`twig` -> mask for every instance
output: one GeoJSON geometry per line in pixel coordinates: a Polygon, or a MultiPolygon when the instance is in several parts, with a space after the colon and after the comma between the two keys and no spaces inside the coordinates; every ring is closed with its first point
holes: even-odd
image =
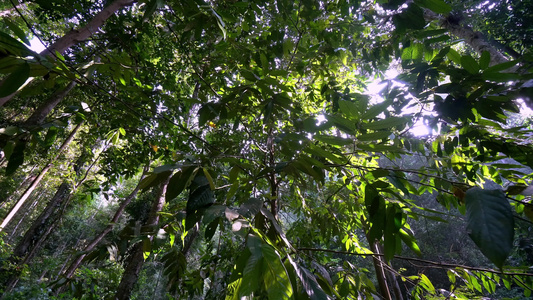
{"type": "MultiPolygon", "coordinates": [[[[431,265],[436,268],[460,268],[468,270],[484,272],[488,272],[498,274],[513,276],[524,276],[533,277],[533,273],[513,272],[507,272],[498,270],[483,268],[467,266],[455,264],[436,262],[428,260],[407,257],[403,256],[395,255],[394,258],[409,261],[413,261],[427,264],[431,265]]],[[[343,251],[333,250],[329,249],[313,248],[307,248],[297,248],[298,251],[305,251],[326,252],[345,255],[360,256],[384,256],[384,254],[368,253],[358,253],[343,251]]]]}

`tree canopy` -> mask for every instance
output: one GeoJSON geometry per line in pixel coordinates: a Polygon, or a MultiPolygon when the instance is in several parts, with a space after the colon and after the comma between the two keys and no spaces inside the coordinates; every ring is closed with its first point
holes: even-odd
{"type": "Polygon", "coordinates": [[[533,2],[510,0],[390,0],[360,1],[338,0],[261,1],[215,0],[47,0],[9,1],[0,4],[0,168],[0,235],[0,289],[9,300],[19,297],[141,299],[443,299],[509,295],[530,297],[533,287],[532,203],[533,156],[531,119],[533,104],[533,58],[531,28],[533,2]],[[29,44],[39,41],[46,47],[40,52],[29,44]],[[414,129],[426,128],[424,135],[414,129]]]}

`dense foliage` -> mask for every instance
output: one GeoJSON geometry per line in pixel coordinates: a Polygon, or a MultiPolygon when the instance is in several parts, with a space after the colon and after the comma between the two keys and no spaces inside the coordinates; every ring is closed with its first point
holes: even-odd
{"type": "Polygon", "coordinates": [[[111,299],[436,299],[490,297],[530,297],[533,290],[531,223],[533,219],[532,189],[533,161],[531,114],[533,86],[530,24],[533,2],[508,0],[466,1],[430,0],[323,1],[145,0],[37,0],[21,2],[11,0],[1,4],[0,45],[0,215],[5,218],[0,226],[0,289],[6,299],[44,298],[111,299]],[[29,43],[40,40],[48,47],[38,54],[29,43]]]}

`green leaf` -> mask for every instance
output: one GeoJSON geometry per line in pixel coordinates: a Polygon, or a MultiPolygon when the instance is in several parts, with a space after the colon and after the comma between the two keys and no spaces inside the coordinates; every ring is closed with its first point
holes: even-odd
{"type": "Polygon", "coordinates": [[[157,174],[160,173],[168,171],[171,171],[176,169],[179,167],[175,164],[169,164],[165,165],[159,166],[155,168],[154,167],[153,173],[157,174]]]}
{"type": "Polygon", "coordinates": [[[475,59],[468,55],[466,55],[461,57],[461,66],[470,73],[472,74],[476,74],[480,72],[479,71],[480,68],[478,64],[475,60],[475,59]]]}
{"type": "Polygon", "coordinates": [[[212,14],[216,17],[217,23],[217,24],[222,32],[223,34],[223,39],[226,40],[227,34],[225,27],[226,27],[224,22],[218,13],[212,8],[211,9],[212,14]]]}
{"type": "Polygon", "coordinates": [[[47,149],[52,146],[54,142],[56,139],[58,132],[58,128],[54,126],[53,126],[49,128],[44,140],[44,147],[47,149]]]}
{"type": "Polygon", "coordinates": [[[355,123],[353,120],[349,120],[337,115],[326,115],[326,119],[331,122],[341,130],[349,134],[352,134],[356,129],[355,123]]]}
{"type": "Polygon", "coordinates": [[[149,20],[157,9],[164,6],[164,1],[160,0],[149,0],[145,6],[146,7],[145,10],[143,17],[143,21],[145,21],[149,20]]]}
{"type": "Polygon", "coordinates": [[[264,258],[263,271],[264,283],[269,299],[292,299],[293,291],[291,283],[285,267],[281,261],[280,257],[274,248],[267,244],[262,244],[261,250],[264,258]]]}
{"type": "Polygon", "coordinates": [[[215,189],[216,191],[216,187],[214,183],[213,179],[206,168],[202,168],[203,172],[209,183],[210,188],[214,191],[215,189]]]}
{"type": "Polygon", "coordinates": [[[154,187],[158,185],[162,182],[169,176],[171,175],[172,171],[163,171],[165,172],[157,173],[153,173],[142,180],[139,185],[139,188],[144,191],[152,187],[154,187]]]}
{"type": "Polygon", "coordinates": [[[515,66],[518,62],[519,61],[510,61],[506,62],[492,66],[486,69],[485,72],[488,73],[497,72],[501,71],[506,70],[515,66]]]}
{"type": "Polygon", "coordinates": [[[488,68],[490,63],[490,54],[488,51],[484,51],[481,56],[479,62],[479,66],[481,70],[484,70],[488,68]]]}
{"type": "Polygon", "coordinates": [[[384,101],[384,102],[377,104],[369,108],[361,117],[361,119],[365,120],[372,119],[376,117],[381,113],[385,111],[390,105],[390,101],[384,101]]]}
{"type": "Polygon", "coordinates": [[[21,132],[23,131],[18,127],[16,126],[7,126],[4,128],[0,128],[0,134],[5,135],[12,136],[21,132]]]}
{"type": "Polygon", "coordinates": [[[333,163],[339,164],[343,164],[344,162],[340,157],[336,155],[329,151],[327,151],[320,147],[313,144],[310,144],[308,148],[304,149],[304,151],[310,154],[325,158],[329,160],[333,163]]]}
{"type": "Polygon", "coordinates": [[[359,116],[359,110],[357,106],[354,102],[343,100],[339,100],[339,103],[338,101],[340,111],[346,116],[353,120],[357,120],[359,116]]]}
{"type": "Polygon", "coordinates": [[[3,21],[16,36],[23,41],[26,45],[30,45],[30,43],[25,34],[23,30],[20,28],[13,22],[7,18],[3,18],[3,21]]]}
{"type": "Polygon", "coordinates": [[[400,229],[399,233],[401,238],[405,245],[407,245],[410,249],[414,251],[416,255],[421,256],[422,254],[420,249],[416,242],[416,239],[412,236],[407,233],[404,229],[400,229]]]}
{"type": "Polygon", "coordinates": [[[24,57],[31,56],[35,56],[38,54],[27,48],[24,44],[13,38],[9,35],[5,33],[0,31],[0,53],[4,52],[11,55],[24,57]]]}
{"type": "Polygon", "coordinates": [[[26,146],[26,142],[21,140],[18,140],[9,158],[8,165],[7,163],[6,170],[6,174],[7,176],[11,175],[17,170],[19,166],[23,164],[24,160],[24,153],[26,146]]]}
{"type": "Polygon", "coordinates": [[[327,295],[318,283],[315,276],[311,272],[305,268],[297,264],[291,257],[292,256],[287,256],[287,258],[293,267],[297,276],[300,280],[305,291],[311,300],[327,300],[329,299],[327,295]]]}
{"type": "Polygon", "coordinates": [[[239,297],[248,296],[259,289],[263,276],[263,265],[267,263],[263,258],[263,254],[261,250],[262,247],[260,238],[250,235],[248,237],[247,246],[251,253],[249,257],[243,270],[242,283],[239,289],[239,297]]]}
{"type": "Polygon", "coordinates": [[[198,187],[191,192],[188,199],[186,208],[187,214],[192,213],[199,209],[204,208],[215,202],[214,194],[211,189],[207,178],[201,175],[197,175],[193,182],[198,187]]]}
{"type": "Polygon", "coordinates": [[[424,18],[423,11],[418,5],[411,3],[406,10],[399,14],[394,15],[393,18],[394,25],[396,26],[397,30],[401,31],[407,29],[422,29],[425,27],[426,23],[424,18]]]}
{"type": "Polygon", "coordinates": [[[390,117],[388,118],[369,123],[362,124],[361,127],[363,129],[379,130],[382,129],[392,129],[393,127],[397,127],[401,125],[404,125],[408,122],[410,117],[390,117]]]}
{"type": "Polygon", "coordinates": [[[151,242],[149,238],[144,238],[142,243],[143,255],[144,260],[146,260],[150,255],[152,251],[152,246],[151,242]]]}
{"type": "Polygon", "coordinates": [[[470,236],[485,256],[501,269],[512,248],[514,236],[514,221],[512,209],[503,191],[498,189],[494,190],[487,190],[476,187],[467,190],[464,198],[466,205],[467,228],[470,236]]]}
{"type": "Polygon", "coordinates": [[[360,149],[365,151],[376,152],[399,152],[403,151],[403,149],[395,146],[390,145],[374,144],[364,144],[358,143],[357,146],[360,149]]]}
{"type": "Polygon", "coordinates": [[[507,73],[493,72],[489,72],[488,69],[483,73],[482,74],[482,78],[485,80],[501,82],[506,82],[514,80],[520,79],[520,74],[514,73],[507,73]]]}
{"type": "Polygon", "coordinates": [[[195,167],[186,167],[179,171],[170,178],[165,197],[167,202],[177,197],[190,183],[193,180],[195,173],[198,169],[195,167]]]}
{"type": "Polygon", "coordinates": [[[419,60],[423,58],[424,52],[424,45],[419,43],[415,43],[410,46],[406,48],[403,49],[402,54],[402,60],[419,60]]]}
{"type": "Polygon", "coordinates": [[[16,69],[5,79],[3,83],[0,87],[0,97],[5,97],[10,95],[17,91],[26,81],[29,77],[30,73],[30,65],[27,63],[21,65],[16,69]]]}
{"type": "Polygon", "coordinates": [[[427,276],[423,274],[421,274],[420,277],[420,283],[424,288],[425,289],[431,294],[435,294],[435,289],[433,285],[427,276]]]}
{"type": "Polygon", "coordinates": [[[316,135],[313,137],[317,140],[327,144],[334,145],[343,146],[352,144],[354,142],[350,139],[347,139],[339,137],[334,136],[320,135],[316,135]]]}
{"type": "Polygon", "coordinates": [[[373,141],[377,140],[386,139],[391,135],[391,132],[387,131],[379,131],[377,132],[370,133],[366,134],[363,134],[357,137],[357,140],[360,141],[373,141]]]}
{"type": "Polygon", "coordinates": [[[461,64],[461,55],[455,50],[450,48],[447,54],[447,57],[455,63],[459,65],[461,64]]]}
{"type": "Polygon", "coordinates": [[[444,1],[442,0],[415,0],[415,3],[421,6],[429,9],[436,13],[441,14],[447,14],[451,12],[452,11],[452,7],[444,1]]]}

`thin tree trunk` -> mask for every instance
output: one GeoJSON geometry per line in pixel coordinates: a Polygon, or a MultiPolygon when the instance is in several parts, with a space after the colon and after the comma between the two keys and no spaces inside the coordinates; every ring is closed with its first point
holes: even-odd
{"type": "MultiPolygon", "coordinates": [[[[105,21],[120,9],[133,4],[138,0],[116,0],[110,4],[97,14],[82,28],[68,32],[49,47],[40,53],[41,55],[54,57],[56,51],[62,54],[69,48],[78,43],[87,39],[97,32],[100,27],[105,23],[105,21]]],[[[2,106],[13,98],[17,92],[13,93],[13,94],[0,98],[0,106],[2,106]]]]}
{"type": "MultiPolygon", "coordinates": [[[[396,276],[393,271],[389,269],[389,270],[386,271],[389,282],[392,287],[392,289],[394,294],[394,298],[397,300],[403,300],[403,296],[396,276]]],[[[389,267],[392,268],[390,265],[389,263],[389,267]]]]}
{"type": "MultiPolygon", "coordinates": [[[[133,248],[128,260],[120,283],[114,299],[119,300],[129,299],[133,288],[138,278],[141,269],[144,263],[143,250],[143,242],[138,242],[133,248]]],[[[165,197],[166,191],[170,178],[171,173],[160,185],[160,189],[152,206],[149,217],[145,224],[146,227],[153,228],[159,223],[159,216],[158,214],[162,209],[165,203],[165,197]]]]}
{"type": "Polygon", "coordinates": [[[57,155],[45,166],[19,199],[2,222],[0,225],[0,233],[12,219],[33,191],[51,168],[53,164],[74,138],[77,132],[82,126],[83,122],[81,122],[75,127],[67,138],[63,143],[59,149],[57,155]]]}
{"type": "Polygon", "coordinates": [[[46,208],[33,223],[32,225],[25,234],[23,238],[14,249],[12,256],[16,258],[20,258],[25,257],[32,245],[36,241],[35,237],[49,224],[49,221],[54,212],[56,212],[63,202],[67,197],[70,193],[70,188],[67,182],[63,182],[59,187],[54,196],[49,202],[46,208]]]}
{"type": "MultiPolygon", "coordinates": [[[[12,254],[8,261],[14,264],[21,265],[29,262],[35,255],[54,227],[55,220],[59,218],[57,215],[60,207],[64,205],[70,194],[70,189],[68,184],[65,182],[60,185],[53,198],[49,202],[45,209],[33,223],[24,236],[14,249],[12,254]]],[[[19,279],[20,273],[15,271],[7,280],[3,282],[4,289],[4,293],[11,291],[15,286],[19,279]]]]}
{"type": "Polygon", "coordinates": [[[76,81],[72,81],[64,88],[60,90],[55,92],[46,102],[42,103],[26,121],[25,125],[29,126],[38,125],[42,124],[48,115],[65,97],[76,85],[77,83],[76,81]]]}
{"type": "MultiPolygon", "coordinates": [[[[388,285],[390,289],[392,286],[392,290],[394,294],[394,299],[399,300],[403,300],[403,297],[396,275],[393,270],[394,270],[391,265],[390,262],[388,264],[384,265],[383,257],[380,257],[382,262],[382,265],[388,281],[388,285]]],[[[379,249],[380,253],[383,253],[383,247],[381,244],[377,243],[377,248],[379,249]]]]}
{"type": "MultiPolygon", "coordinates": [[[[385,264],[382,257],[378,255],[375,255],[372,257],[378,283],[380,290],[381,296],[386,300],[392,300],[392,299],[386,277],[386,271],[384,266],[385,264]]],[[[376,241],[368,241],[370,245],[372,251],[376,254],[381,254],[379,247],[379,243],[376,241]]]]}
{"type": "Polygon", "coordinates": [[[114,226],[118,221],[127,205],[135,198],[140,188],[140,183],[143,179],[145,174],[149,169],[145,167],[143,174],[140,179],[138,184],[135,188],[124,200],[116,211],[113,217],[110,221],[108,226],[89,243],[83,250],[84,254],[77,256],[71,263],[63,275],[67,278],[72,278],[74,273],[81,263],[89,251],[92,251],[105,236],[112,230],[114,226]]]}
{"type": "Polygon", "coordinates": [[[26,188],[27,185],[31,183],[35,178],[35,176],[33,173],[37,166],[38,165],[33,165],[31,169],[31,170],[26,173],[27,174],[23,180],[18,186],[18,187],[15,192],[11,193],[6,199],[1,201],[0,204],[0,208],[2,208],[5,204],[10,202],[12,198],[16,197],[16,191],[20,191],[26,188]]]}
{"type": "Polygon", "coordinates": [[[14,227],[9,235],[8,240],[7,238],[8,243],[12,241],[16,236],[17,231],[19,227],[24,221],[29,214],[36,206],[38,202],[38,200],[41,195],[37,196],[39,197],[34,197],[35,200],[28,206],[24,208],[24,212],[23,216],[22,216],[14,227]]]}
{"type": "MultiPolygon", "coordinates": [[[[71,192],[67,183],[66,182],[61,185],[56,194],[39,217],[35,220],[30,228],[26,233],[23,239],[15,249],[12,257],[14,262],[20,260],[19,265],[29,264],[40,250],[52,231],[56,228],[62,216],[63,216],[70,198],[77,190],[86,179],[97,161],[97,158],[87,169],[84,176],[75,184],[71,192]]],[[[15,273],[7,282],[5,290],[7,293],[15,287],[19,280],[19,274],[15,273]]]]}

